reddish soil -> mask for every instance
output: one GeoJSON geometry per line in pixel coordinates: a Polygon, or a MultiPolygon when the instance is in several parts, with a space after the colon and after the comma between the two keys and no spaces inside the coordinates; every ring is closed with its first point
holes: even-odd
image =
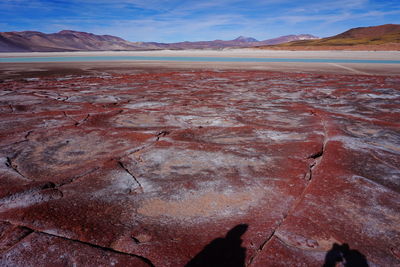
{"type": "Polygon", "coordinates": [[[354,28],[342,33],[335,36],[333,37],[346,38],[373,38],[380,37],[387,34],[398,34],[400,31],[400,25],[396,24],[387,24],[383,25],[367,27],[364,27],[354,28]]]}
{"type": "Polygon", "coordinates": [[[316,266],[342,259],[381,266],[400,266],[400,260],[400,76],[377,76],[267,72],[263,71],[183,71],[162,70],[155,72],[139,70],[125,73],[54,74],[37,78],[14,77],[0,81],[0,266],[185,266],[316,266]]]}

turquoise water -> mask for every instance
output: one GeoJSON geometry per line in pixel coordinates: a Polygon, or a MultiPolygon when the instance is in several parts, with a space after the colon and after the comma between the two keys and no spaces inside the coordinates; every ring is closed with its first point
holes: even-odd
{"type": "Polygon", "coordinates": [[[377,63],[400,64],[400,60],[365,60],[343,59],[328,59],[290,58],[252,58],[230,57],[163,57],[141,56],[73,56],[71,57],[28,57],[6,58],[0,58],[0,63],[18,63],[41,62],[85,62],[108,61],[165,61],[188,62],[260,62],[258,63],[267,62],[290,62],[294,63],[298,62],[305,63],[377,63]]]}

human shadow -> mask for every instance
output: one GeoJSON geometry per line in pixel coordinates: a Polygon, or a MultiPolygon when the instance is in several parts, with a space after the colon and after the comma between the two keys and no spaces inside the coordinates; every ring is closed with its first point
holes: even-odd
{"type": "Polygon", "coordinates": [[[224,238],[219,238],[215,239],[210,243],[204,247],[204,249],[200,252],[192,259],[184,267],[198,267],[202,266],[213,267],[244,267],[245,265],[246,248],[241,246],[242,242],[241,236],[247,231],[248,225],[246,224],[239,224],[233,228],[228,232],[224,238]]]}
{"type": "Polygon", "coordinates": [[[325,261],[323,267],[333,267],[337,266],[340,262],[344,267],[367,267],[369,266],[366,258],[363,254],[356,250],[350,249],[349,245],[345,243],[341,245],[334,243],[331,249],[327,253],[325,257],[325,261]]]}

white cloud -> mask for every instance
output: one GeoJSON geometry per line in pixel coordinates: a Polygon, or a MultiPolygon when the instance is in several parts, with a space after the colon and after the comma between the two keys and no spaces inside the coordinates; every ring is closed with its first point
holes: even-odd
{"type": "MultiPolygon", "coordinates": [[[[361,20],[369,20],[375,23],[375,18],[399,15],[399,9],[371,8],[371,4],[374,0],[342,0],[321,2],[316,0],[295,1],[285,0],[262,0],[256,1],[234,0],[145,0],[116,0],[112,1],[102,0],[72,0],[68,1],[30,0],[0,0],[0,23],[11,29],[8,25],[25,25],[24,29],[40,30],[48,32],[53,32],[63,29],[71,29],[91,32],[99,34],[107,34],[116,35],[131,41],[154,41],[169,42],[189,40],[232,39],[240,35],[251,36],[261,40],[276,37],[280,35],[296,33],[308,33],[319,35],[335,28],[335,23],[351,25],[361,20]],[[20,9],[33,10],[32,14],[41,11],[46,12],[42,18],[19,17],[9,16],[5,19],[1,17],[20,9]]],[[[392,1],[392,5],[400,5],[396,2],[392,1]]],[[[374,8],[378,4],[375,0],[374,8]]]]}

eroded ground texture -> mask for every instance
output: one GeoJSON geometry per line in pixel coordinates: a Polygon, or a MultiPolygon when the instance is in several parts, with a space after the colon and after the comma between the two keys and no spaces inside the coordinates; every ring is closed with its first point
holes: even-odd
{"type": "Polygon", "coordinates": [[[182,266],[208,252],[212,246],[225,243],[215,257],[222,257],[231,249],[240,254],[235,266],[277,266],[321,266],[334,243],[340,245],[346,243],[364,257],[370,266],[400,266],[400,77],[322,74],[280,73],[260,71],[133,71],[124,73],[54,74],[37,78],[12,77],[1,81],[0,104],[0,222],[0,266],[182,266]]]}

